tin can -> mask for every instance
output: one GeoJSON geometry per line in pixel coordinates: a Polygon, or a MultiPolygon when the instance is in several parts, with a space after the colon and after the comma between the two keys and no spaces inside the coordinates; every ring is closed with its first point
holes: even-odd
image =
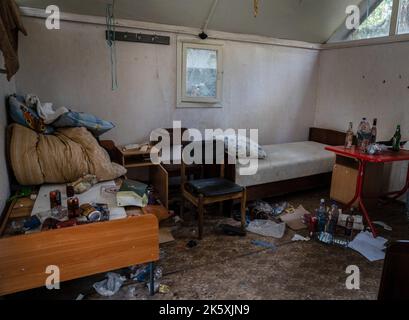
{"type": "Polygon", "coordinates": [[[91,204],[88,203],[86,204],[81,205],[82,215],[86,217],[89,221],[93,221],[93,222],[102,220],[101,219],[101,212],[95,209],[91,204]]]}
{"type": "Polygon", "coordinates": [[[62,202],[61,201],[61,192],[58,190],[54,190],[49,193],[50,203],[50,208],[53,209],[57,207],[61,206],[62,202]]]}
{"type": "Polygon", "coordinates": [[[74,186],[71,184],[67,184],[66,188],[66,192],[67,198],[71,198],[74,197],[75,193],[74,190],[74,186]]]}
{"type": "Polygon", "coordinates": [[[72,198],[67,199],[67,203],[68,215],[70,219],[73,218],[79,217],[80,216],[80,212],[79,199],[76,197],[72,198]]]}

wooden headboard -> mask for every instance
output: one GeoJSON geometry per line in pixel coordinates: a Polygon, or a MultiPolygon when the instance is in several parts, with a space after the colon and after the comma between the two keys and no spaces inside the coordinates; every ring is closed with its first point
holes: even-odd
{"type": "Polygon", "coordinates": [[[337,146],[344,145],[346,137],[346,133],[334,130],[321,128],[311,127],[309,131],[309,141],[313,141],[333,146],[337,146]]]}

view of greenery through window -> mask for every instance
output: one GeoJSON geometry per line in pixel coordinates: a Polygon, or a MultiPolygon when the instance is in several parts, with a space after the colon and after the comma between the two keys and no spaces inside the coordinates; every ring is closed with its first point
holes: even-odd
{"type": "MultiPolygon", "coordinates": [[[[357,29],[348,35],[347,40],[355,40],[372,38],[385,36],[389,35],[393,4],[393,0],[383,0],[378,6],[365,20],[361,21],[361,25],[357,29]]],[[[408,0],[404,0],[404,2],[408,3],[408,0]]]]}
{"type": "Polygon", "coordinates": [[[401,0],[400,3],[399,13],[397,33],[400,34],[409,33],[409,0],[401,0]]]}

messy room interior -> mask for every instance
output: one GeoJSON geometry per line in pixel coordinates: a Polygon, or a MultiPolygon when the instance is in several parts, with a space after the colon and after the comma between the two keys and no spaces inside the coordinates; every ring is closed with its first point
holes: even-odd
{"type": "MultiPolygon", "coordinates": [[[[176,300],[374,300],[409,299],[409,64],[409,0],[152,0],[148,1],[104,0],[0,0],[0,300],[146,300],[153,302],[176,300]]],[[[239,303],[232,311],[235,315],[250,312],[239,303]]]]}

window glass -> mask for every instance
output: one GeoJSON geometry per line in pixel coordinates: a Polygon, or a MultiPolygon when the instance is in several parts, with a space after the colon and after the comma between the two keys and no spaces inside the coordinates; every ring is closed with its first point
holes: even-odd
{"type": "Polygon", "coordinates": [[[398,19],[397,33],[400,34],[409,33],[409,0],[400,0],[399,14],[398,19]]]}
{"type": "MultiPolygon", "coordinates": [[[[389,35],[392,14],[393,0],[383,0],[366,18],[362,19],[361,23],[358,29],[349,34],[346,40],[355,40],[373,38],[387,36],[389,35]]],[[[408,3],[408,0],[404,1],[408,3]]]]}
{"type": "Polygon", "coordinates": [[[187,48],[186,57],[186,95],[190,97],[206,97],[217,98],[217,51],[215,50],[191,48],[187,48]]]}

